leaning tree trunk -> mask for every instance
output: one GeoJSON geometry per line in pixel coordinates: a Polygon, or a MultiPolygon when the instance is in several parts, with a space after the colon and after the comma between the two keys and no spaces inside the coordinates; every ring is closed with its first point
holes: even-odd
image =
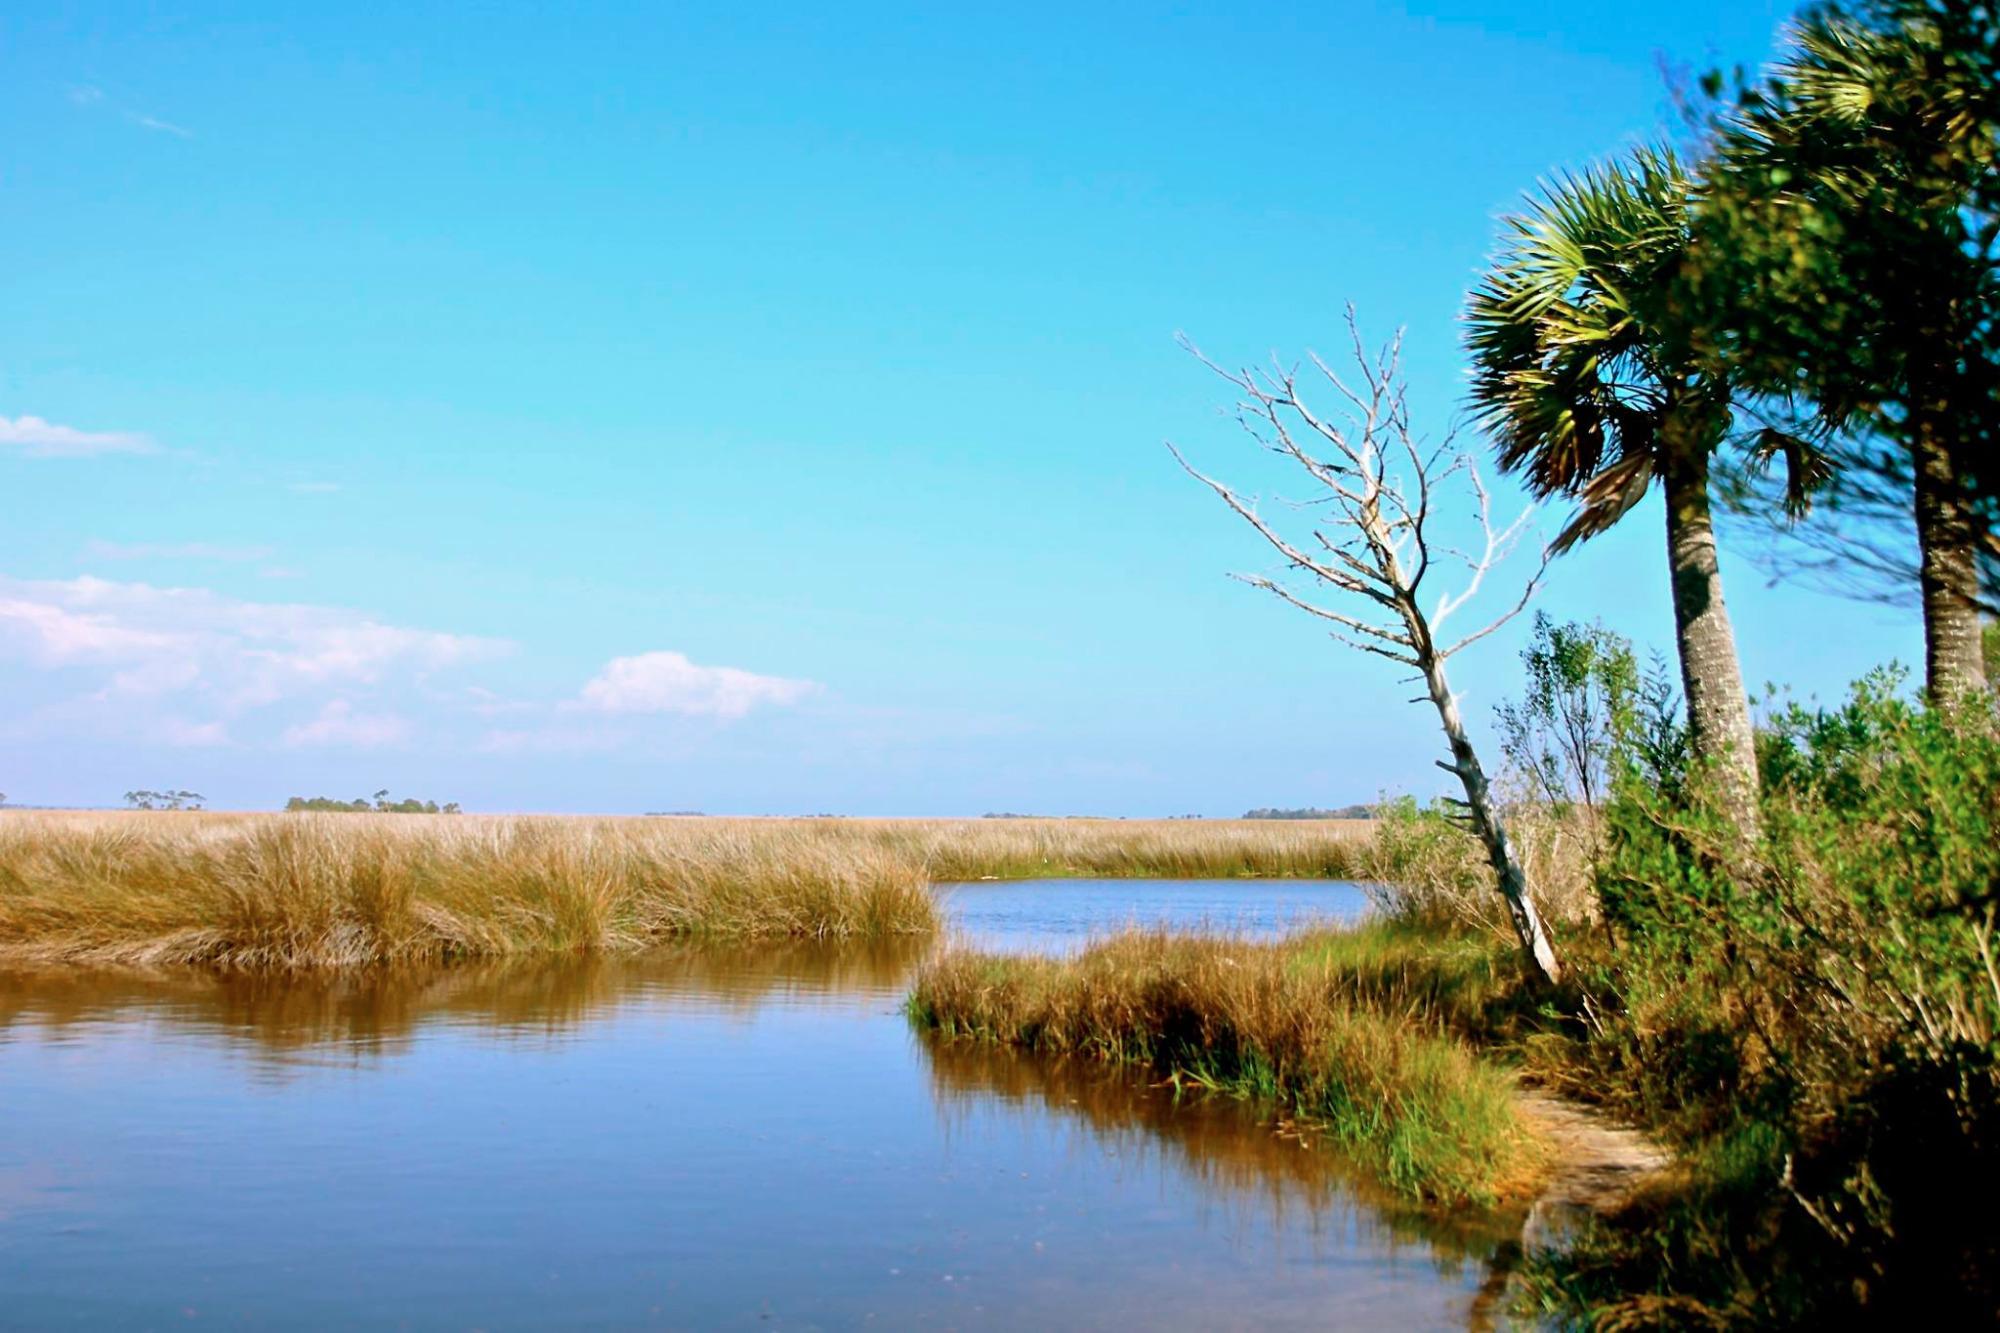
{"type": "Polygon", "coordinates": [[[1708,765],[1718,782],[1727,809],[1741,833],[1754,838],[1760,825],[1757,801],[1759,787],[1753,731],[1733,633],[1724,602],[1709,496],[1709,460],[1706,451],[1689,449],[1667,460],[1663,473],[1668,553],[1677,642],[1688,712],[1691,752],[1708,765]]]}
{"type": "Polygon", "coordinates": [[[1977,560],[1978,522],[1963,491],[1950,450],[1933,425],[1920,423],[1911,440],[1914,481],[1914,509],[1920,556],[1919,577],[1924,621],[1927,689],[1933,703],[1948,704],[1988,685],[1983,655],[1977,560]]]}
{"type": "Polygon", "coordinates": [[[1437,710],[1453,762],[1439,765],[1459,777],[1464,792],[1468,822],[1484,847],[1524,955],[1534,974],[1549,984],[1560,982],[1561,968],[1551,940],[1536,907],[1525,875],[1510,846],[1502,818],[1494,802],[1490,787],[1465,728],[1428,623],[1411,594],[1402,598],[1402,613],[1410,629],[1413,649],[1430,698],[1437,710]]]}
{"type": "Polygon", "coordinates": [[[1353,411],[1347,417],[1320,417],[1299,398],[1294,371],[1232,372],[1203,360],[1246,396],[1239,405],[1246,427],[1253,418],[1270,432],[1250,430],[1260,445],[1291,456],[1323,488],[1324,516],[1309,548],[1284,536],[1227,486],[1198,472],[1174,449],[1176,460],[1262,535],[1293,570],[1304,571],[1348,599],[1332,606],[1309,600],[1267,575],[1238,576],[1331,624],[1335,639],[1417,671],[1440,718],[1453,760],[1443,766],[1461,779],[1469,823],[1485,847],[1531,974],[1551,983],[1561,979],[1559,962],[1459,714],[1445,671],[1446,659],[1499,629],[1521,611],[1540,584],[1548,552],[1510,610],[1452,642],[1440,643],[1434,632],[1477,592],[1482,581],[1514,544],[1526,516],[1499,530],[1491,522],[1490,498],[1470,457],[1424,441],[1411,426],[1398,365],[1400,337],[1375,359],[1364,351],[1349,308],[1362,389],[1352,388],[1315,357],[1313,362],[1353,411]],[[1432,564],[1433,489],[1454,476],[1471,492],[1485,548],[1477,556],[1451,550],[1470,567],[1469,582],[1455,595],[1440,596],[1435,613],[1426,616],[1418,601],[1418,588],[1432,564]],[[1330,448],[1323,456],[1303,446],[1306,437],[1330,448]]]}

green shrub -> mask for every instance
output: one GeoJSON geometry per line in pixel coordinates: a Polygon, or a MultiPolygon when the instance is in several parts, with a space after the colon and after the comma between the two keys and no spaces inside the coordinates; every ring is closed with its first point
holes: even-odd
{"type": "Polygon", "coordinates": [[[1742,845],[1693,772],[1681,793],[1627,764],[1609,806],[1598,883],[1607,935],[1573,960],[1588,1022],[1584,1039],[1538,1052],[1549,1077],[1602,1097],[1678,1139],[1690,1155],[1687,1187],[1542,1272],[1544,1292],[1614,1304],[1762,1323],[1849,1319],[1919,1307],[1989,1320],[2000,1307],[2000,1228],[1966,1218],[2000,1181],[2000,971],[1995,968],[1994,931],[2000,881],[2000,726],[1986,704],[1934,711],[1904,696],[1896,675],[1871,676],[1840,709],[1784,708],[1760,740],[1765,835],[1757,848],[1742,845]]]}

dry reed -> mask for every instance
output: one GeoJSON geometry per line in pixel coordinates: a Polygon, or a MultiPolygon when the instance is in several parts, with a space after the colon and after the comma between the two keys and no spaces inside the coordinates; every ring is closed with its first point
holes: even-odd
{"type": "Polygon", "coordinates": [[[0,953],[28,960],[264,967],[326,966],[638,947],[671,937],[866,939],[934,932],[940,915],[918,864],[888,850],[817,836],[810,826],[659,821],[342,815],[200,816],[158,814],[117,817],[10,816],[0,820],[0,953]]]}
{"type": "Polygon", "coordinates": [[[1234,878],[1247,877],[1350,878],[1363,874],[1374,820],[1122,820],[1025,818],[966,821],[841,821],[879,843],[918,852],[932,878],[940,882],[986,878],[1081,877],[1234,878]]]}
{"type": "Polygon", "coordinates": [[[1363,820],[1280,826],[1271,821],[909,820],[498,817],[352,814],[86,813],[0,812],[0,957],[53,962],[186,963],[236,967],[330,966],[636,947],[673,937],[859,939],[932,934],[942,918],[928,883],[958,879],[1117,874],[1175,876],[1342,874],[1359,863],[1367,826],[1363,820]]]}

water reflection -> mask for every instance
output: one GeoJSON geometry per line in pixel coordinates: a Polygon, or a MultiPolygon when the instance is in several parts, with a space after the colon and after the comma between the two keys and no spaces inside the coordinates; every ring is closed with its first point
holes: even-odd
{"type": "MultiPolygon", "coordinates": [[[[1244,1105],[1220,1097],[1182,1099],[1120,1070],[913,1035],[898,1009],[923,948],[677,946],[626,957],[583,956],[291,977],[0,969],[0,1072],[9,1112],[0,1152],[0,1323],[149,1327],[198,1313],[248,1324],[467,1326],[807,1326],[1098,1327],[1464,1327],[1508,1230],[1507,1219],[1426,1216],[1401,1205],[1244,1105]]],[[[1050,904],[1068,930],[1080,899],[1050,904]]]]}
{"type": "Polygon", "coordinates": [[[1227,1208],[1256,1210],[1281,1220],[1301,1218],[1315,1231],[1348,1238],[1357,1233],[1389,1247],[1416,1246],[1451,1271],[1467,1263],[1484,1266],[1519,1233],[1519,1217],[1481,1212],[1440,1213],[1417,1208],[1382,1189],[1332,1151],[1314,1147],[1308,1130],[1258,1114],[1240,1101],[1199,1091],[1182,1094],[1128,1071],[1073,1057],[1043,1057],[986,1044],[926,1038],[923,1043],[940,1112],[949,1127],[976,1115],[991,1100],[1035,1108],[1084,1130],[1095,1149],[1150,1160],[1151,1166],[1187,1174],[1210,1203],[1227,1208]]]}
{"type": "Polygon", "coordinates": [[[476,961],[449,967],[406,966],[300,974],[215,973],[188,969],[111,969],[39,968],[0,970],[0,1043],[11,1029],[34,1026],[57,1038],[143,1016],[186,1031],[224,1035],[273,1058],[327,1047],[358,1055],[388,1055],[405,1049],[424,1024],[440,1023],[486,1030],[496,1037],[553,1037],[614,1014],[622,1007],[664,997],[746,1017],[773,1000],[815,997],[832,1002],[863,1003],[902,993],[928,946],[908,941],[866,946],[785,942],[757,947],[671,946],[632,955],[581,955],[476,961]]]}

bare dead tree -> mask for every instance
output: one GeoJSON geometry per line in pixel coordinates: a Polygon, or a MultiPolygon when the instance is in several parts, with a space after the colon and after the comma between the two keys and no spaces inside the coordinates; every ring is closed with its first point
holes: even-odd
{"type": "Polygon", "coordinates": [[[1183,336],[1182,346],[1241,392],[1236,418],[1258,444],[1295,462],[1321,489],[1309,506],[1323,514],[1306,542],[1285,536],[1229,486],[1194,469],[1175,446],[1168,444],[1179,464],[1254,528],[1295,571],[1346,597],[1338,606],[1321,603],[1268,576],[1234,575],[1327,623],[1338,641],[1412,669],[1438,714],[1452,759],[1438,764],[1461,780],[1464,818],[1483,844],[1527,962],[1547,982],[1559,979],[1560,966],[1523,870],[1511,850],[1500,810],[1464,726],[1445,668],[1449,659],[1517,616],[1541,583],[1548,552],[1509,610],[1455,640],[1440,637],[1446,621],[1467,606],[1526,531],[1527,512],[1503,527],[1495,527],[1490,498],[1471,456],[1449,435],[1434,446],[1423,441],[1412,427],[1400,367],[1401,334],[1374,356],[1367,352],[1351,307],[1346,318],[1361,379],[1353,386],[1315,355],[1309,359],[1325,387],[1345,403],[1338,416],[1323,416],[1300,395],[1297,366],[1232,372],[1208,358],[1183,336]],[[1438,503],[1471,499],[1479,535],[1473,551],[1444,545],[1435,529],[1438,503]],[[1456,592],[1440,594],[1428,613],[1419,602],[1434,569],[1462,564],[1465,578],[1456,592]]]}

